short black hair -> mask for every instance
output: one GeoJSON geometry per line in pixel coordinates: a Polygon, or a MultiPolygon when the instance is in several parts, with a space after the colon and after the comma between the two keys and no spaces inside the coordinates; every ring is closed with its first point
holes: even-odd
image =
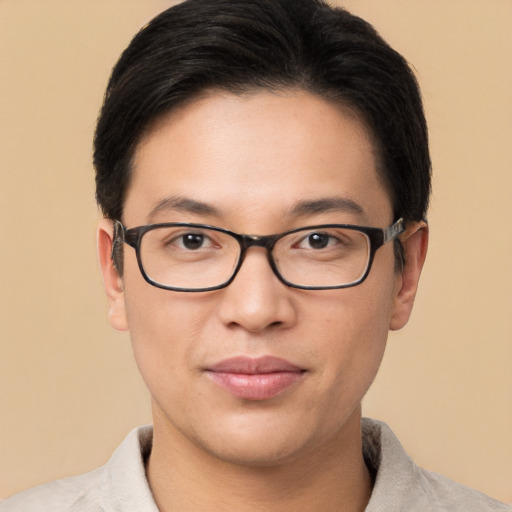
{"type": "Polygon", "coordinates": [[[131,177],[133,155],[141,138],[157,120],[175,108],[211,90],[222,90],[237,94],[263,89],[279,91],[301,89],[356,111],[366,124],[375,145],[379,163],[379,172],[390,193],[395,219],[403,217],[406,223],[425,219],[429,201],[431,168],[427,129],[419,88],[413,72],[403,57],[386,43],[369,23],[341,8],[332,7],[322,0],[188,0],[166,10],[141,29],[123,53],[112,71],[97,125],[94,142],[94,163],[96,171],[96,196],[104,216],[121,221],[125,195],[131,177]]]}

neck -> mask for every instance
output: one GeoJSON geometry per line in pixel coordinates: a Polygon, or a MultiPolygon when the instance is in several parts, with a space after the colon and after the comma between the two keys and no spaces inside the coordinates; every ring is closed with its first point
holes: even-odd
{"type": "Polygon", "coordinates": [[[185,437],[175,429],[166,425],[155,414],[153,447],[147,469],[149,483],[159,510],[163,512],[209,510],[236,510],[240,512],[259,510],[284,512],[302,510],[310,512],[331,511],[355,512],[364,511],[371,494],[372,482],[362,455],[359,408],[348,421],[341,432],[322,446],[314,448],[281,463],[269,466],[244,465],[219,459],[185,437]]]}

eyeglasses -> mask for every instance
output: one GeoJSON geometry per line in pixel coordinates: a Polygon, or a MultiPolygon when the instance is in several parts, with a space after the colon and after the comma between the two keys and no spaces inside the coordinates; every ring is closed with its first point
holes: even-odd
{"type": "Polygon", "coordinates": [[[181,292],[200,292],[216,290],[227,286],[233,281],[243,262],[248,249],[253,246],[266,248],[270,266],[277,277],[285,284],[291,287],[310,290],[338,289],[354,286],[363,282],[369,273],[375,253],[380,247],[394,239],[405,230],[402,218],[385,229],[342,224],[325,224],[299,228],[273,235],[257,236],[240,234],[214,226],[191,223],[168,223],[147,225],[128,229],[119,221],[115,222],[114,247],[119,242],[126,243],[135,249],[139,268],[145,280],[156,287],[181,292]]]}

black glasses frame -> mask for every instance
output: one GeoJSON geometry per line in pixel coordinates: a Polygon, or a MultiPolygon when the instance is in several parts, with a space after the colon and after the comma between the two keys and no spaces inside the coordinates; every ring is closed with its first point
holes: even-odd
{"type": "Polygon", "coordinates": [[[138,265],[143,277],[149,284],[162,289],[181,292],[202,292],[218,290],[228,286],[235,278],[243,263],[248,249],[254,246],[266,248],[268,261],[272,270],[281,282],[290,287],[307,290],[318,290],[339,289],[351,287],[361,284],[367,277],[370,271],[376,251],[381,247],[394,239],[405,231],[404,220],[401,218],[387,228],[379,228],[346,224],[325,224],[302,227],[277,234],[260,236],[253,235],[239,234],[226,229],[205,224],[191,223],[160,223],[140,226],[128,229],[119,221],[115,221],[114,228],[114,239],[111,257],[114,257],[115,248],[118,242],[125,243],[135,249],[138,265]],[[149,231],[165,227],[186,227],[211,230],[226,234],[236,239],[240,246],[240,254],[234,270],[230,278],[218,286],[193,289],[169,286],[153,281],[145,272],[140,252],[141,241],[144,234],[149,231]],[[278,240],[290,234],[305,230],[325,229],[326,228],[342,228],[362,232],[367,236],[370,242],[370,253],[366,271],[358,280],[344,285],[324,286],[308,286],[291,283],[282,276],[279,271],[272,255],[272,251],[278,240]]]}

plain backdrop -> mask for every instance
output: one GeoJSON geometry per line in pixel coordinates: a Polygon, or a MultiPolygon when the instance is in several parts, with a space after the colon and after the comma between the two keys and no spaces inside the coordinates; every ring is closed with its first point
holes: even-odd
{"type": "MultiPolygon", "coordinates": [[[[93,0],[86,2],[63,0],[0,0],[0,498],[41,482],[89,470],[105,462],[131,428],[150,421],[148,397],[132,358],[129,337],[112,331],[107,322],[105,301],[95,255],[95,228],[98,217],[94,196],[91,144],[95,121],[110,69],[137,29],[173,2],[158,0],[93,0]]],[[[347,0],[343,5],[372,22],[383,36],[413,63],[423,92],[430,129],[434,176],[434,193],[430,211],[431,243],[413,318],[404,330],[391,336],[382,369],[363,405],[364,414],[388,421],[417,463],[506,501],[512,501],[512,97],[512,2],[508,0],[347,0]]]]}

